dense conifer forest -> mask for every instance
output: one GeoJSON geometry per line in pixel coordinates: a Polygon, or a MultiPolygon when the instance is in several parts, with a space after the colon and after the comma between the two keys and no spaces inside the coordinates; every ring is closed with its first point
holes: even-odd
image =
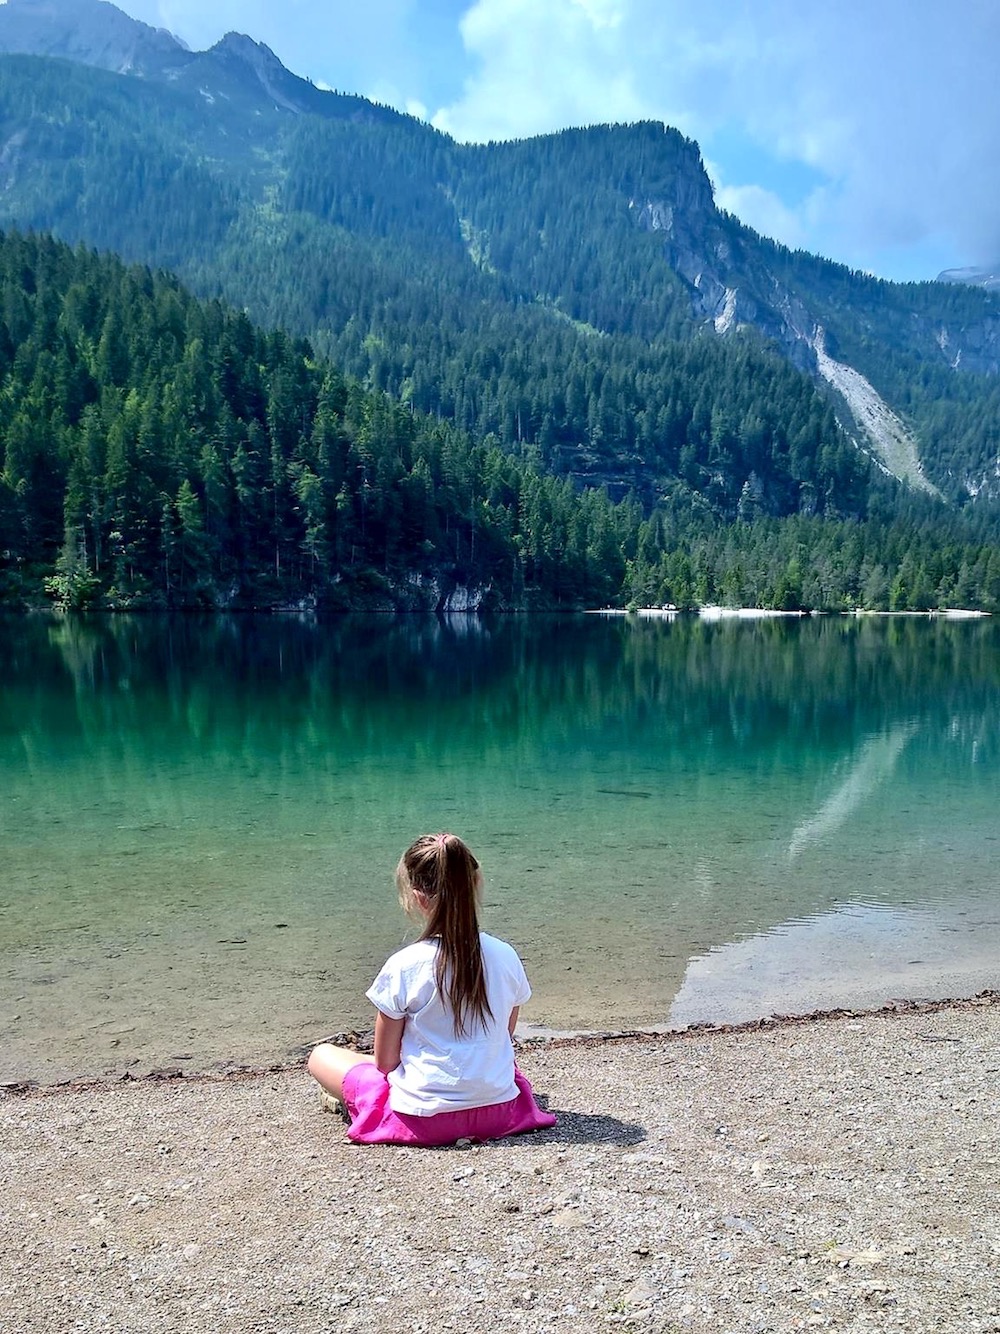
{"type": "MultiPolygon", "coordinates": [[[[343,372],[301,338],[255,328],[244,313],[193,298],[175,278],[43,236],[0,237],[0,602],[19,606],[49,597],[64,605],[124,607],[429,607],[472,604],[502,608],[664,603],[685,607],[716,601],[786,608],[923,608],[959,604],[1000,611],[1000,548],[989,509],[965,513],[899,491],[828,430],[827,407],[774,353],[697,339],[678,346],[671,366],[674,388],[657,435],[677,477],[652,495],[638,471],[634,488],[551,472],[545,444],[522,434],[471,430],[418,406],[416,393],[391,395],[343,372]],[[719,376],[729,375],[724,401],[738,404],[748,361],[769,371],[770,416],[764,421],[719,413],[719,376]]],[[[629,375],[609,365],[595,397],[630,421],[636,413],[613,396],[628,393],[629,375]]]]}

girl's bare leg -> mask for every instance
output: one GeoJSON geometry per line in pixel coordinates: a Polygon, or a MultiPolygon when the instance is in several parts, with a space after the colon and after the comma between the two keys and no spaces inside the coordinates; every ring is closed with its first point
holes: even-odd
{"type": "Polygon", "coordinates": [[[374,1056],[364,1054],[348,1048],[339,1047],[329,1043],[321,1043],[314,1048],[309,1057],[307,1067],[309,1072],[323,1088],[337,1098],[343,1100],[343,1080],[348,1070],[360,1063],[374,1063],[374,1056]]]}

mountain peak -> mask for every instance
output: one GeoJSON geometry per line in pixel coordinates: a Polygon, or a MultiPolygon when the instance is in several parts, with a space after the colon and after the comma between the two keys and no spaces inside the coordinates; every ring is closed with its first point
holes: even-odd
{"type": "Polygon", "coordinates": [[[154,28],[130,17],[106,0],[8,0],[0,6],[0,52],[57,57],[121,73],[143,73],[151,67],[160,68],[168,61],[189,54],[186,45],[164,29],[154,28]]]}
{"type": "Polygon", "coordinates": [[[212,50],[217,53],[231,53],[249,61],[258,61],[263,60],[272,65],[284,67],[273,51],[262,42],[258,42],[247,35],[234,31],[229,31],[216,43],[212,50]]]}
{"type": "Polygon", "coordinates": [[[250,71],[254,82],[270,102],[280,109],[298,114],[311,110],[315,92],[311,84],[291,73],[269,47],[241,33],[229,31],[202,58],[207,62],[211,62],[226,71],[230,77],[246,79],[244,71],[250,71]]]}

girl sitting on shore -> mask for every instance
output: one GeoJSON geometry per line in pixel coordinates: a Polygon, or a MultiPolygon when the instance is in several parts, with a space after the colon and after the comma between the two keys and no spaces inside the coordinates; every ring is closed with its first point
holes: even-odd
{"type": "Polygon", "coordinates": [[[523,965],[513,947],[479,930],[477,908],[482,882],[479,863],[460,837],[446,833],[419,837],[402,856],[395,875],[402,908],[424,920],[420,939],[391,956],[366,994],[377,1008],[373,1057],[322,1042],[310,1054],[308,1070],[326,1091],[344,1103],[350,1122],[348,1137],[355,1142],[440,1146],[462,1139],[485,1140],[555,1125],[555,1117],[538,1108],[528,1081],[515,1066],[512,1037],[520,1007],[531,995],[523,965]]]}

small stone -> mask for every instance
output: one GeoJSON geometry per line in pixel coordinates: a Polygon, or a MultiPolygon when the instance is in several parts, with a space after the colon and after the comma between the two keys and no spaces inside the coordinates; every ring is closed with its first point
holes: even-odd
{"type": "Polygon", "coordinates": [[[874,1248],[869,1248],[855,1254],[850,1260],[850,1264],[854,1267],[872,1266],[880,1263],[885,1260],[885,1253],[874,1248]]]}
{"type": "Polygon", "coordinates": [[[850,1247],[836,1245],[829,1248],[827,1252],[827,1258],[830,1262],[845,1266],[854,1259],[856,1252],[850,1247]]]}
{"type": "Polygon", "coordinates": [[[624,1296],[623,1301],[628,1306],[645,1306],[650,1305],[658,1299],[659,1292],[650,1281],[641,1277],[624,1296]]]}

